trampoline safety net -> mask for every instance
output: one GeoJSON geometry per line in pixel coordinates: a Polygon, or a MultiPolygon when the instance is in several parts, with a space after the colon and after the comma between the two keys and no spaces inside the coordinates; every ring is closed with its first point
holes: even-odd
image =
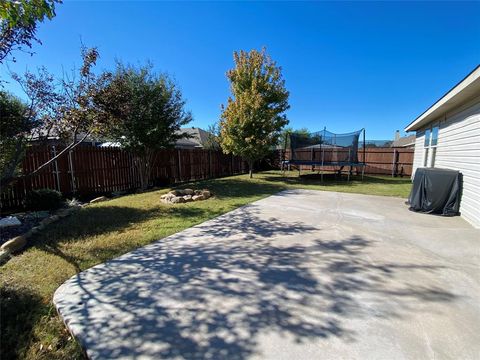
{"type": "Polygon", "coordinates": [[[358,154],[359,142],[359,138],[362,133],[364,134],[364,129],[350,133],[344,134],[336,134],[326,130],[307,134],[299,134],[297,133],[289,134],[286,143],[287,149],[291,150],[287,154],[287,163],[294,164],[326,166],[332,165],[343,166],[360,165],[358,154]]]}

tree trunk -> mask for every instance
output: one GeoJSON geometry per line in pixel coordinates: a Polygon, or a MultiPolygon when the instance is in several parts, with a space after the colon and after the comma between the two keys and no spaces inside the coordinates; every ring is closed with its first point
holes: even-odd
{"type": "Polygon", "coordinates": [[[150,183],[150,178],[153,160],[154,158],[154,150],[146,150],[144,154],[138,155],[136,157],[137,168],[139,173],[140,186],[141,190],[145,190],[149,187],[150,183]]]}
{"type": "Polygon", "coordinates": [[[249,169],[249,177],[250,179],[253,178],[253,166],[254,162],[252,161],[248,161],[249,169]]]}

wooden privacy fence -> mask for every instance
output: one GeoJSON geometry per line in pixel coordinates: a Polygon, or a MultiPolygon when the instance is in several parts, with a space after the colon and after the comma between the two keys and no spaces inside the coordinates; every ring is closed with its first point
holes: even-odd
{"type": "MultiPolygon", "coordinates": [[[[407,176],[412,176],[414,149],[400,148],[392,148],[388,147],[386,148],[367,148],[365,152],[365,161],[366,165],[365,170],[365,174],[378,175],[407,176]]],[[[363,149],[359,151],[359,161],[364,162],[363,153],[363,149]]]]}
{"type": "MultiPolygon", "coordinates": [[[[363,148],[358,150],[358,156],[359,162],[363,162],[365,157],[365,174],[376,175],[410,176],[412,172],[414,149],[398,148],[385,147],[383,148],[366,148],[364,157],[364,154],[363,148]]],[[[306,150],[296,150],[296,158],[302,160],[311,161],[312,157],[312,151],[308,149],[306,150]]],[[[339,161],[335,156],[339,157],[337,149],[335,152],[326,151],[324,161],[339,161]]],[[[311,170],[313,166],[309,165],[301,165],[301,170],[311,170]]],[[[288,160],[290,157],[290,151],[288,149],[284,157],[288,160]]],[[[325,167],[325,170],[334,170],[334,167],[325,167]]],[[[319,160],[318,154],[313,155],[318,156],[314,160],[319,160]]]]}
{"type": "MultiPolygon", "coordinates": [[[[28,192],[35,189],[47,188],[57,190],[66,195],[85,196],[91,196],[119,191],[127,191],[136,189],[140,187],[140,181],[134,158],[130,153],[117,148],[101,148],[85,146],[80,146],[64,154],[33,176],[21,178],[11,186],[3,190],[0,198],[2,211],[21,207],[28,192]]],[[[242,158],[224,154],[218,151],[179,149],[157,151],[152,169],[150,181],[151,185],[159,186],[197,180],[240,174],[246,172],[246,165],[242,158]]],[[[39,166],[55,156],[62,149],[52,146],[33,147],[28,150],[22,165],[24,175],[30,173],[39,166]]]]}

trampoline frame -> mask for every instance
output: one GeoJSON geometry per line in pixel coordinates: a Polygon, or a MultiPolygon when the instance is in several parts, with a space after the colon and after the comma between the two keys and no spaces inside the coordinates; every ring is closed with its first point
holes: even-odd
{"type": "MultiPolygon", "coordinates": [[[[363,181],[364,177],[364,173],[366,164],[366,157],[365,128],[358,130],[363,133],[363,162],[328,162],[324,161],[325,147],[321,144],[317,146],[322,150],[321,153],[322,154],[321,161],[297,160],[287,160],[285,159],[287,147],[287,140],[289,135],[288,132],[285,136],[285,145],[283,153],[283,158],[281,163],[282,167],[283,176],[285,176],[285,172],[287,167],[291,172],[291,165],[298,166],[299,176],[301,175],[301,165],[312,165],[312,171],[314,171],[315,167],[320,167],[321,175],[321,181],[323,181],[323,174],[324,176],[323,167],[333,167],[340,166],[338,172],[340,175],[344,167],[350,167],[348,173],[347,180],[350,181],[350,176],[354,167],[357,167],[357,174],[360,166],[362,170],[361,175],[363,181]]],[[[293,151],[290,143],[290,151],[293,155],[293,151]]],[[[358,153],[358,142],[357,144],[357,155],[358,153]]],[[[349,148],[349,159],[350,157],[350,150],[349,148]]],[[[323,131],[327,131],[325,127],[323,131]]],[[[312,146],[312,154],[314,148],[312,146]]]]}

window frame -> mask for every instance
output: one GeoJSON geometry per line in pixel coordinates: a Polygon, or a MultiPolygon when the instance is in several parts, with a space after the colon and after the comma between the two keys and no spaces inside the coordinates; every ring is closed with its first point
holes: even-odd
{"type": "Polygon", "coordinates": [[[434,123],[425,129],[424,136],[425,136],[424,143],[424,151],[423,166],[426,167],[431,167],[431,168],[435,167],[435,162],[438,143],[439,127],[440,129],[439,123],[434,123]]]}

